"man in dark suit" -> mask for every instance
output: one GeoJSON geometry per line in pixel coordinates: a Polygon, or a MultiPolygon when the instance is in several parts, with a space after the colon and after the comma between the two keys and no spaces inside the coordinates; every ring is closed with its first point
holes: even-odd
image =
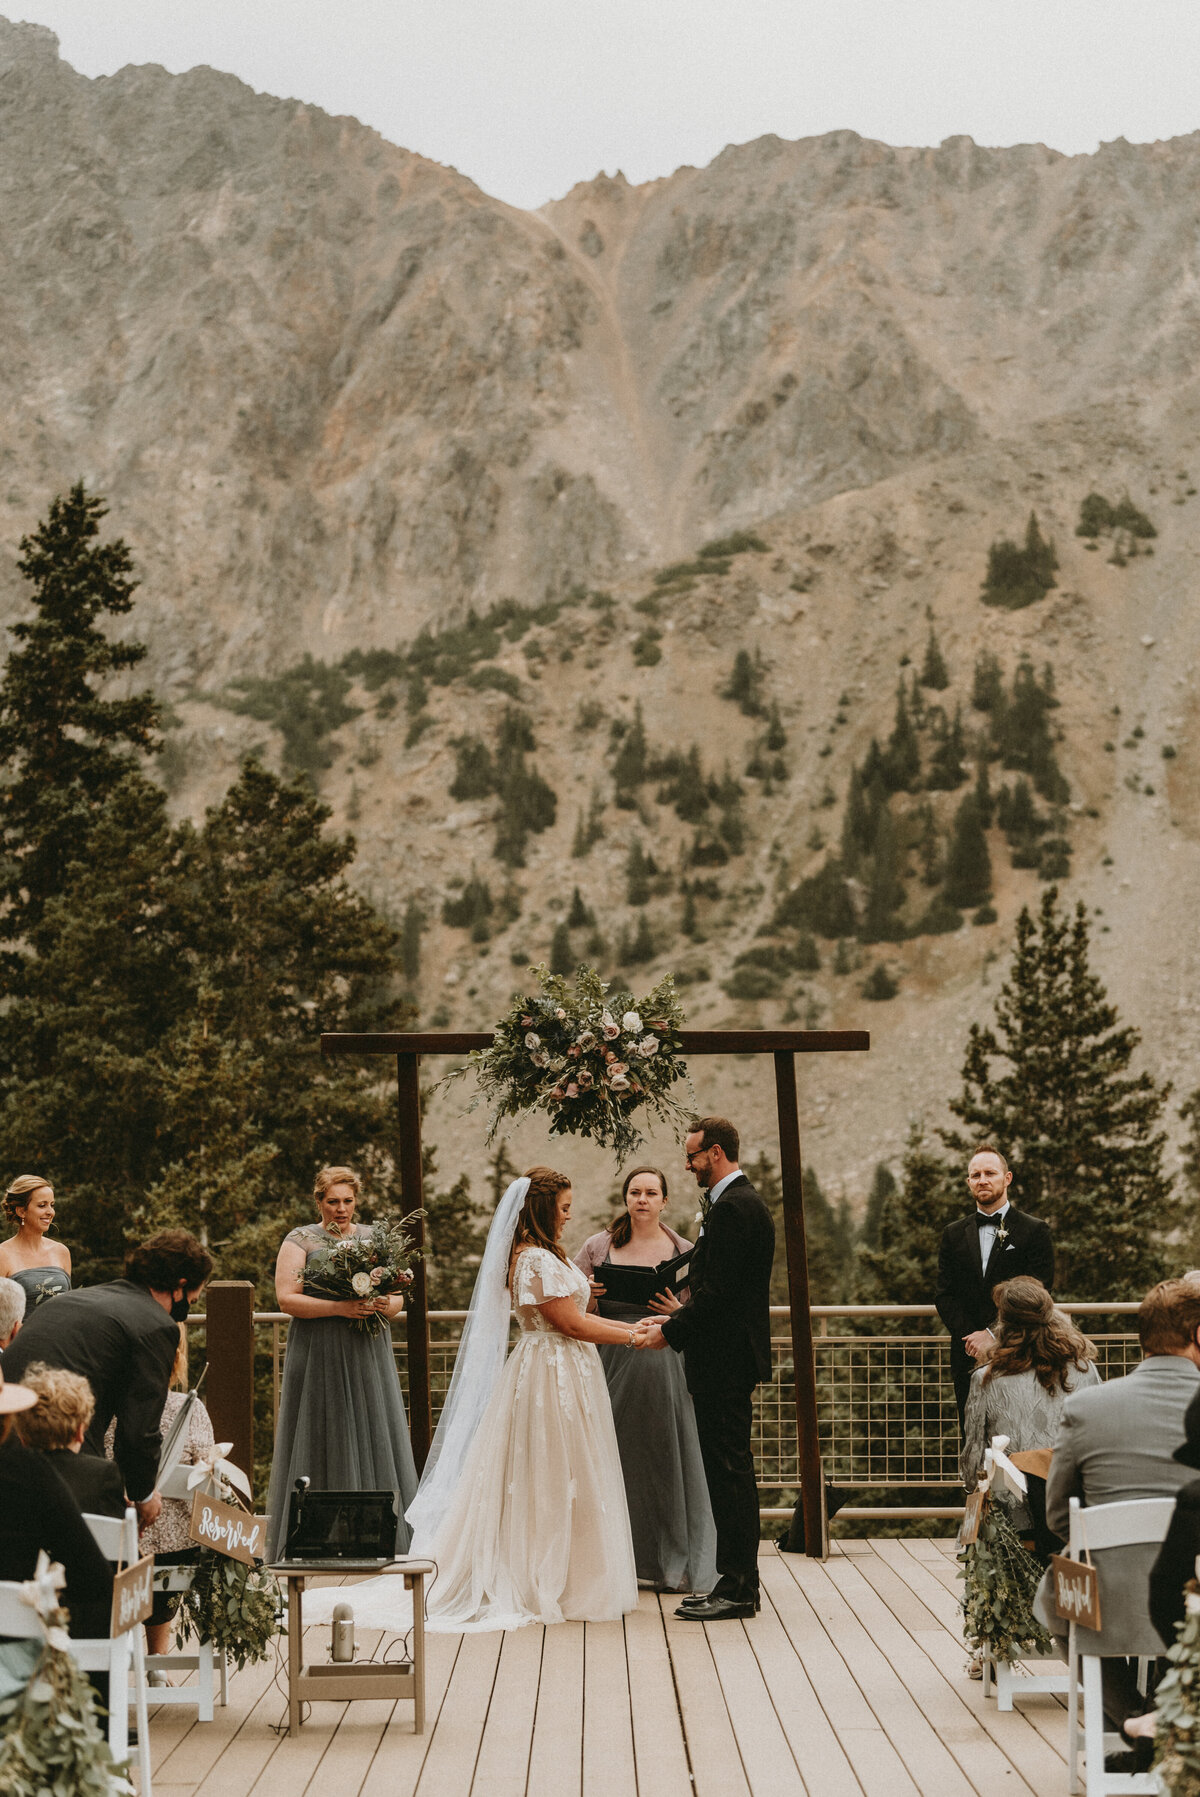
{"type": "Polygon", "coordinates": [[[995,1285],[1017,1275],[1030,1275],[1052,1290],[1055,1252],[1047,1223],[1012,1207],[1007,1193],[1013,1176],[1004,1157],[989,1145],[980,1145],[969,1161],[967,1183],[976,1204],[972,1213],[946,1227],[941,1238],[935,1306],[951,1337],[951,1369],[961,1425],[972,1376],[979,1356],[990,1348],[996,1309],[992,1294],[995,1285]]]}
{"type": "Polygon", "coordinates": [[[740,1147],[738,1129],[724,1117],[697,1119],[685,1140],[686,1163],[701,1189],[704,1220],[691,1260],[689,1301],[650,1331],[649,1347],[669,1346],[683,1354],[687,1385],[692,1395],[703,1462],[716,1528],[718,1582],[711,1593],[685,1600],[675,1614],[686,1619],[709,1621],[753,1615],[760,1602],[757,1557],[760,1534],[759,1500],[751,1440],[754,1386],[771,1375],[769,1288],[776,1233],[769,1211],[737,1163],[740,1147]]]}
{"type": "Polygon", "coordinates": [[[85,1435],[94,1413],[94,1398],[89,1384],[83,1376],[36,1362],[27,1367],[23,1383],[38,1396],[37,1406],[21,1414],[17,1427],[24,1445],[40,1452],[68,1488],[83,1513],[121,1518],[125,1514],[126,1502],[121,1474],[113,1460],[82,1451],[85,1435]]]}
{"type": "Polygon", "coordinates": [[[4,1356],[5,1376],[18,1380],[28,1366],[37,1361],[83,1375],[95,1396],[95,1411],[83,1443],[87,1452],[102,1456],[108,1424],[116,1417],[115,1456],[129,1498],[136,1506],[142,1527],[156,1519],[162,1504],[155,1487],[161,1444],[161,1420],[179,1340],[178,1328],[213,1268],[210,1254],[195,1237],[180,1228],[160,1231],[127,1255],[123,1280],[62,1293],[35,1309],[4,1356]]]}

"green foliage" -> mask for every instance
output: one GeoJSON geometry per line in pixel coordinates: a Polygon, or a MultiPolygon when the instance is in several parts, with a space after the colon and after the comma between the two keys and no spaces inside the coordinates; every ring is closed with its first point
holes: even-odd
{"type": "Polygon", "coordinates": [[[772,701],[768,710],[768,725],[763,744],[769,753],[777,755],[786,747],[788,738],[782,722],[777,702],[772,701]]]}
{"type": "Polygon", "coordinates": [[[918,1129],[912,1129],[906,1145],[899,1184],[881,1181],[878,1170],[869,1213],[874,1241],[865,1233],[859,1249],[859,1297],[862,1302],[901,1304],[928,1303],[936,1287],[939,1248],[943,1228],[963,1214],[970,1202],[965,1183],[925,1142],[918,1129]]]}
{"type": "MultiPolygon", "coordinates": [[[[431,1309],[464,1309],[468,1307],[492,1212],[472,1199],[469,1175],[463,1174],[445,1191],[431,1191],[436,1171],[436,1158],[433,1149],[423,1150],[423,1171],[426,1194],[426,1235],[429,1246],[425,1261],[428,1302],[431,1309]]],[[[515,1173],[502,1140],[493,1157],[493,1165],[508,1170],[499,1197],[515,1173]]]]}
{"type": "Polygon", "coordinates": [[[1054,575],[1058,564],[1052,540],[1042,538],[1035,512],[1031,511],[1023,545],[1002,537],[989,548],[987,570],[981,595],[985,604],[1011,610],[1022,609],[1038,600],[1055,585],[1054,575]]]}
{"type": "Polygon", "coordinates": [[[641,912],[636,929],[632,937],[623,932],[617,955],[618,962],[622,967],[644,965],[654,961],[656,950],[652,931],[646,912],[641,912]]]}
{"type": "Polygon", "coordinates": [[[936,744],[925,783],[928,790],[955,790],[965,782],[967,775],[965,764],[966,750],[960,710],[956,708],[954,723],[947,725],[942,715],[937,729],[936,744]]]}
{"type": "Polygon", "coordinates": [[[768,553],[770,546],[758,535],[749,531],[740,531],[712,541],[703,546],[699,552],[699,557],[706,561],[728,559],[743,553],[768,553]]]}
{"type": "Polygon", "coordinates": [[[1133,503],[1127,492],[1114,507],[1103,495],[1093,491],[1087,495],[1081,503],[1076,535],[1088,539],[1093,539],[1122,530],[1134,538],[1144,540],[1155,538],[1158,533],[1148,516],[1133,503]]]}
{"type": "Polygon", "coordinates": [[[1185,1586],[1186,1609],[1183,1619],[1176,1627],[1176,1641],[1167,1648],[1168,1669],[1156,1684],[1154,1701],[1157,1714],[1154,1769],[1165,1797],[1197,1797],[1200,1792],[1200,1633],[1200,1607],[1195,1601],[1200,1592],[1193,1578],[1185,1586]]]}
{"type": "Polygon", "coordinates": [[[450,787],[450,796],[461,801],[489,797],[496,789],[496,774],[490,750],[478,736],[468,735],[458,738],[453,744],[456,760],[455,774],[450,787]]]}
{"type": "Polygon", "coordinates": [[[900,914],[905,899],[905,890],[901,873],[901,856],[895,820],[889,806],[885,804],[878,811],[872,855],[864,871],[867,889],[864,909],[858,932],[861,940],[868,943],[900,940],[905,932],[900,914]]]}
{"type": "MultiPolygon", "coordinates": [[[[156,748],[157,707],[149,691],[122,698],[100,696],[145,657],[141,644],[109,640],[98,621],[129,614],[136,585],[125,542],[95,543],[107,507],[80,484],[52,502],[46,522],[21,541],[18,568],[33,590],[26,596],[35,613],[8,626],[17,647],[7,659],[0,694],[0,895],[3,899],[0,943],[28,944],[48,901],[63,890],[68,864],[79,859],[87,834],[116,786],[137,773],[136,752],[156,748]]],[[[2,993],[19,989],[20,948],[5,958],[2,993]]]]}
{"type": "Polygon", "coordinates": [[[993,1027],[972,1026],[964,1059],[962,1092],[949,1106],[965,1131],[943,1133],[944,1144],[963,1160],[980,1139],[999,1142],[1014,1169],[1019,1202],[1051,1224],[1058,1258],[1056,1286],[1063,1296],[1079,1301],[1136,1298],[1167,1270],[1166,1239],[1182,1214],[1162,1161],[1166,1138],[1159,1126],[1169,1089],[1147,1073],[1129,1072],[1141,1037],[1135,1029],[1117,1026],[1117,1013],[1090,966],[1087,910],[1079,904],[1072,917],[1060,911],[1056,887],[1044,894],[1036,921],[1026,908],[1018,920],[1014,959],[995,1005],[993,1027]]]}
{"type": "Polygon", "coordinates": [[[977,659],[973,673],[972,692],[972,704],[975,709],[987,713],[992,713],[1002,706],[1004,699],[1003,676],[999,660],[992,651],[984,650],[977,659]]]}
{"type": "Polygon", "coordinates": [[[886,1202],[896,1194],[898,1186],[894,1175],[885,1163],[880,1162],[876,1164],[864,1216],[861,1235],[862,1246],[876,1250],[880,1244],[883,1213],[886,1202]]]}
{"type": "Polygon", "coordinates": [[[452,927],[475,931],[481,923],[484,927],[484,934],[477,939],[485,940],[487,924],[493,914],[493,898],[488,883],[473,874],[455,899],[448,898],[443,902],[442,915],[443,921],[452,927]]]}
{"type": "Polygon", "coordinates": [[[986,1505],[977,1540],[959,1555],[965,1642],[970,1650],[980,1654],[987,1645],[994,1659],[1010,1665],[1025,1657],[1054,1657],[1054,1642],[1033,1614],[1033,1604],[1041,1576],[1041,1566],[1023,1546],[1002,1502],[992,1496],[986,1505]]]}
{"type": "Polygon", "coordinates": [[[575,967],[575,959],[572,948],[570,931],[565,921],[559,921],[553,932],[550,952],[549,967],[551,973],[564,976],[571,974],[575,967]]]}
{"type": "MultiPolygon", "coordinates": [[[[111,1754],[92,1685],[69,1653],[48,1646],[41,1654],[27,1684],[0,1702],[0,1789],[6,1797],[115,1797],[132,1789],[111,1754]]],[[[66,1612],[53,1612],[65,1630],[66,1612]]]]}
{"type": "Polygon", "coordinates": [[[862,987],[863,997],[873,1001],[887,1001],[897,996],[900,988],[898,982],[889,973],[885,964],[881,962],[876,964],[862,987]]]}
{"type": "Polygon", "coordinates": [[[569,929],[578,929],[593,927],[595,923],[595,915],[584,901],[579,886],[574,886],[572,899],[566,922],[569,929]]]}
{"type": "Polygon", "coordinates": [[[763,691],[764,666],[761,654],[758,650],[752,655],[747,649],[738,649],[729,679],[721,693],[722,697],[737,703],[743,714],[752,717],[761,717],[767,714],[763,691]]]}
{"type": "Polygon", "coordinates": [[[499,800],[495,845],[496,858],[510,867],[523,866],[528,834],[542,832],[554,825],[557,802],[555,792],[526,760],[526,755],[536,747],[532,726],[526,714],[515,707],[506,707],[501,723],[495,756],[496,788],[499,800]]]}
{"type": "Polygon", "coordinates": [[[648,903],[651,896],[651,879],[658,870],[652,856],[646,855],[639,838],[634,838],[630,845],[625,865],[626,885],[626,902],[631,906],[643,906],[648,903]]]}
{"type": "Polygon", "coordinates": [[[992,877],[989,846],[976,796],[972,791],[961,800],[955,815],[954,830],[946,856],[944,898],[949,906],[968,909],[983,905],[992,895],[992,877]]]}
{"type": "Polygon", "coordinates": [[[632,645],[632,654],[635,665],[649,667],[657,665],[662,659],[662,651],[660,645],[662,633],[655,625],[648,625],[635,639],[632,645]]]}
{"type": "Polygon", "coordinates": [[[855,935],[857,926],[855,911],[849,888],[840,862],[830,857],[818,873],[803,880],[780,900],[773,915],[772,924],[776,929],[802,928],[829,940],[855,935]]]}
{"type": "Polygon", "coordinates": [[[425,926],[425,914],[415,899],[411,898],[407,901],[401,925],[399,947],[401,968],[406,983],[410,990],[417,986],[420,975],[421,951],[421,939],[425,926]]]}
{"type": "Polygon", "coordinates": [[[572,845],[572,857],[576,859],[586,858],[594,844],[603,839],[605,833],[603,821],[603,802],[598,792],[593,791],[587,812],[579,814],[572,845]]]}
{"type": "Polygon", "coordinates": [[[908,706],[904,683],[898,683],[893,728],[879,763],[879,773],[886,790],[891,793],[914,790],[920,779],[920,747],[908,706]]]}
{"type": "Polygon", "coordinates": [[[285,770],[315,782],[333,763],[334,753],[328,739],[332,733],[361,714],[361,708],[349,703],[346,696],[352,683],[343,668],[330,666],[307,655],[281,675],[270,677],[243,677],[232,681],[225,700],[232,710],[267,723],[280,731],[283,741],[283,759],[285,770]]]}
{"type": "Polygon", "coordinates": [[[615,720],[613,730],[618,746],[613,766],[613,775],[616,803],[630,810],[636,805],[636,791],[649,778],[649,752],[640,703],[635,706],[634,719],[627,727],[615,720]]]}
{"type": "MultiPolygon", "coordinates": [[[[806,1165],[803,1171],[803,1192],[809,1280],[812,1303],[834,1304],[847,1302],[854,1269],[854,1236],[848,1208],[844,1199],[835,1210],[823,1193],[815,1168],[806,1165]]],[[[771,1277],[771,1304],[788,1304],[789,1294],[782,1184],[777,1165],[763,1152],[745,1165],[746,1174],[767,1206],[775,1223],[777,1246],[771,1277]]]]}
{"type": "Polygon", "coordinates": [[[273,1640],[283,1631],[283,1600],[277,1580],[266,1567],[250,1566],[202,1546],[198,1552],[193,1581],[182,1595],[177,1616],[177,1637],[181,1646],[192,1633],[202,1643],[209,1642],[241,1671],[251,1664],[269,1659],[273,1640]]]}
{"type": "Polygon", "coordinates": [[[933,627],[931,622],[924,660],[919,677],[920,686],[934,690],[945,690],[950,684],[949,673],[933,627]]]}
{"type": "Polygon", "coordinates": [[[915,934],[920,935],[953,933],[963,926],[963,915],[945,894],[938,894],[929,904],[915,926],[915,934]]]}

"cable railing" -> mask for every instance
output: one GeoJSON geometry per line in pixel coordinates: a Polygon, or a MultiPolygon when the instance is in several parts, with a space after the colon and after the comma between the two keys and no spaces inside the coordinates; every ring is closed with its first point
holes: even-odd
{"type": "MultiPolygon", "coordinates": [[[[932,1305],[842,1305],[812,1307],[821,1455],[826,1478],[846,1491],[892,1501],[845,1506],[842,1516],[859,1518],[954,1517],[961,1513],[960,1436],[949,1362],[949,1342],[932,1305]],[[930,1500],[939,1492],[947,1495],[941,1504],[930,1500]],[[904,1505],[905,1493],[922,1499],[904,1505]]],[[[767,1519],[791,1516],[800,1477],[788,1306],[772,1308],[772,1377],[758,1386],[755,1396],[754,1445],[763,1515],[767,1519]]],[[[1098,1332],[1087,1328],[1090,1317],[1114,1324],[1136,1313],[1137,1303],[1067,1304],[1061,1307],[1080,1321],[1098,1350],[1098,1368],[1104,1380],[1124,1375],[1141,1357],[1136,1333],[1115,1327],[1098,1332]]],[[[254,1312],[258,1389],[270,1382],[269,1428],[276,1424],[289,1317],[283,1312],[254,1312]]],[[[429,1312],[432,1413],[436,1425],[451,1378],[466,1310],[429,1312]]],[[[401,1330],[393,1333],[398,1379],[408,1400],[407,1352],[401,1330]]],[[[260,1401],[258,1426],[266,1431],[269,1413],[260,1401]]],[[[189,1320],[198,1330],[205,1326],[201,1313],[189,1320]]]]}

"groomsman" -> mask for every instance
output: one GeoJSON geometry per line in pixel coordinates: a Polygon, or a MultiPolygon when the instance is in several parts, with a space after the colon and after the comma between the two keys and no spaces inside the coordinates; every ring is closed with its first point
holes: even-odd
{"type": "Polygon", "coordinates": [[[951,1370],[961,1425],[971,1378],[979,1357],[989,1349],[994,1339],[991,1328],[997,1312],[992,1295],[994,1286],[1016,1275],[1031,1275],[1051,1290],[1054,1271],[1054,1251],[1048,1224],[1011,1206],[1008,1193],[1013,1176],[1003,1155],[989,1145],[981,1145],[969,1161],[967,1183],[975,1204],[972,1213],[946,1227],[941,1238],[935,1305],[951,1337],[951,1370]]]}
{"type": "Polygon", "coordinates": [[[687,1385],[693,1400],[700,1446],[717,1535],[716,1565],[719,1577],[713,1591],[685,1599],[675,1613],[679,1618],[704,1622],[752,1616],[759,1607],[758,1551],[760,1534],[759,1502],[752,1442],[754,1387],[771,1376],[769,1301],[775,1230],[768,1208],[739,1166],[739,1132],[727,1117],[697,1118],[685,1139],[685,1164],[701,1189],[704,1220],[691,1260],[688,1302],[650,1331],[648,1346],[682,1352],[687,1385]]]}

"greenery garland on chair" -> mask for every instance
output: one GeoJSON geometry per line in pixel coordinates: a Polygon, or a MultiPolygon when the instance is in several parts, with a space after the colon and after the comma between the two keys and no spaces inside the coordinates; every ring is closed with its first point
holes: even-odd
{"type": "Polygon", "coordinates": [[[1051,1657],[1057,1652],[1051,1637],[1033,1615],[1032,1606],[1042,1571],[1034,1557],[1025,1549],[1004,1506],[987,1496],[976,1539],[959,1554],[965,1639],[973,1654],[989,1652],[994,1661],[1012,1664],[1024,1657],[1051,1657]]]}
{"type": "Polygon", "coordinates": [[[67,1613],[58,1605],[57,1590],[63,1582],[62,1567],[51,1564],[43,1550],[33,1581],[26,1586],[30,1602],[46,1628],[46,1644],[25,1687],[0,1701],[0,1791],[7,1797],[47,1797],[48,1793],[70,1793],[70,1797],[125,1797],[135,1789],[114,1761],[98,1715],[93,1688],[67,1648],[67,1613]]]}
{"type": "Polygon", "coordinates": [[[282,1632],[283,1601],[278,1582],[268,1569],[227,1557],[208,1547],[201,1547],[190,1586],[184,1590],[177,1618],[177,1641],[181,1647],[190,1632],[202,1643],[210,1643],[241,1671],[248,1665],[266,1659],[275,1635],[282,1632]]]}
{"type": "Polygon", "coordinates": [[[1185,1617],[1177,1629],[1176,1643],[1166,1651],[1170,1666],[1154,1692],[1157,1717],[1155,1768],[1166,1797],[1200,1797],[1200,1586],[1192,1579],[1185,1587],[1185,1617]]]}

